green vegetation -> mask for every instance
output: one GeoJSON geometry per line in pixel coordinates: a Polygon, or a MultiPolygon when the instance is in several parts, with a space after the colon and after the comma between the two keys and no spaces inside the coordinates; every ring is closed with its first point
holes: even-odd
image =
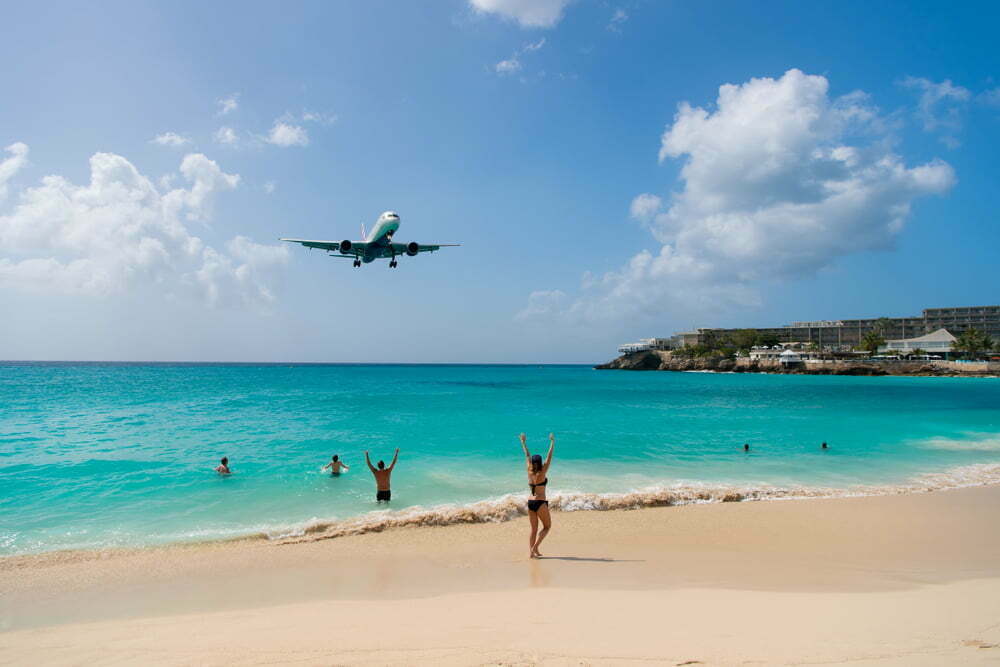
{"type": "Polygon", "coordinates": [[[965,358],[974,359],[979,358],[982,354],[994,347],[994,341],[985,333],[973,328],[969,328],[959,334],[954,345],[955,349],[959,350],[965,353],[965,358]]]}
{"type": "Polygon", "coordinates": [[[877,327],[865,333],[861,341],[861,349],[873,354],[877,352],[879,347],[885,344],[885,339],[881,329],[877,327]]]}

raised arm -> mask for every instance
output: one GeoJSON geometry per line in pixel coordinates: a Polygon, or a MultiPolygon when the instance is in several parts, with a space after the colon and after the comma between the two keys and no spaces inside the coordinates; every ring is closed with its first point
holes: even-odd
{"type": "Polygon", "coordinates": [[[554,451],[555,438],[553,433],[550,433],[549,440],[550,438],[550,446],[547,455],[547,457],[544,463],[543,469],[544,469],[546,473],[551,463],[554,451]]]}
{"type": "Polygon", "coordinates": [[[390,471],[393,469],[397,462],[399,453],[399,448],[396,448],[395,451],[392,461],[388,467],[390,471]]]}
{"type": "Polygon", "coordinates": [[[372,464],[369,456],[369,452],[365,450],[365,460],[367,464],[367,465],[372,472],[375,473],[376,469],[372,464]]]}
{"type": "Polygon", "coordinates": [[[524,452],[527,467],[530,471],[530,454],[528,449],[526,445],[526,437],[525,433],[521,433],[519,437],[523,452],[524,452]]]}

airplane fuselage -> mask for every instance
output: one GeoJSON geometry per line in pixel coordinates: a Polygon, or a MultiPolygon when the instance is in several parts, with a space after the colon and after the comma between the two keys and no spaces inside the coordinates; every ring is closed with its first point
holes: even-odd
{"type": "Polygon", "coordinates": [[[397,213],[389,210],[380,215],[371,231],[367,235],[364,240],[368,245],[364,254],[360,256],[362,262],[369,263],[382,256],[382,251],[391,244],[392,238],[400,225],[400,219],[397,213]]]}

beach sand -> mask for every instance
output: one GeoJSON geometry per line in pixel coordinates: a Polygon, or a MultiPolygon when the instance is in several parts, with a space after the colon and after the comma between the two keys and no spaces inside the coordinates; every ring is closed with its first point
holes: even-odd
{"type": "Polygon", "coordinates": [[[64,553],[0,559],[0,662],[7,664],[503,664],[508,665],[653,664],[800,664],[911,665],[1000,664],[1000,486],[894,496],[711,504],[606,512],[558,512],[541,560],[527,560],[527,519],[503,523],[396,529],[382,533],[285,544],[256,540],[97,553],[64,553]]]}

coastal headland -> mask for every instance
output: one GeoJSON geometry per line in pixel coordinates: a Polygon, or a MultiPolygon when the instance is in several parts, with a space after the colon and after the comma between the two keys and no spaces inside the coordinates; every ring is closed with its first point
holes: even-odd
{"type": "Polygon", "coordinates": [[[996,664],[1000,657],[1000,519],[1000,485],[877,497],[696,505],[601,512],[558,512],[544,560],[526,559],[526,521],[397,529],[348,537],[281,544],[258,539],[100,552],[62,552],[0,559],[0,662],[10,664],[330,664],[705,665],[810,663],[880,665],[996,664]]]}
{"type": "Polygon", "coordinates": [[[692,357],[676,355],[670,351],[656,350],[645,350],[622,355],[607,363],[594,366],[600,370],[646,370],[681,371],[747,372],[828,375],[873,376],[897,375],[904,376],[1000,376],[1000,362],[965,363],[946,361],[894,361],[808,360],[794,364],[783,364],[779,361],[717,356],[692,357]]]}

